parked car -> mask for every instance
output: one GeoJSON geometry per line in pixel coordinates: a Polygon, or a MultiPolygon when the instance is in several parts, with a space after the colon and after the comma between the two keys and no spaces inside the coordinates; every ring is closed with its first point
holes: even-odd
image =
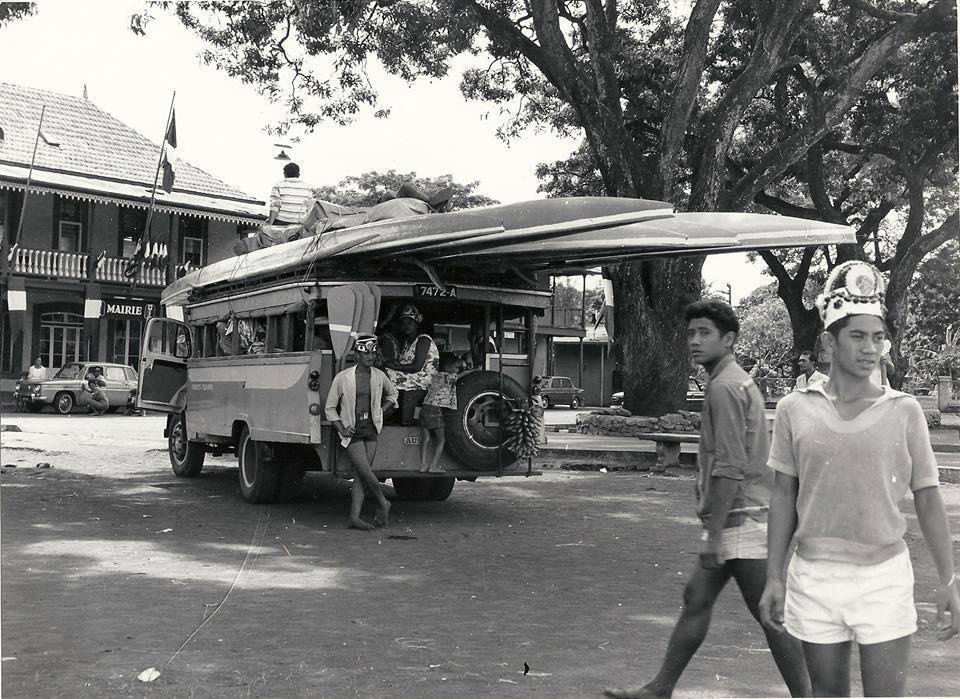
{"type": "Polygon", "coordinates": [[[544,407],[548,408],[557,405],[568,405],[575,410],[583,404],[582,394],[584,389],[576,388],[569,377],[547,376],[541,379],[540,385],[541,389],[540,393],[542,398],[544,407]]]}
{"type": "Polygon", "coordinates": [[[132,391],[136,391],[138,378],[137,374],[131,366],[111,363],[91,361],[92,362],[70,362],[61,367],[51,379],[35,381],[24,379],[17,381],[14,391],[15,401],[31,412],[41,412],[46,406],[52,406],[57,413],[68,414],[77,406],[87,406],[90,393],[84,389],[85,383],[84,378],[93,366],[100,366],[104,369],[103,377],[106,383],[104,389],[109,403],[108,412],[114,412],[119,408],[126,406],[132,391]]]}
{"type": "MultiPolygon", "coordinates": [[[[694,401],[702,401],[704,397],[703,389],[699,381],[694,377],[688,377],[688,387],[686,395],[687,402],[694,401]]],[[[622,406],[624,398],[624,391],[619,391],[612,394],[610,402],[612,406],[622,406]]]]}

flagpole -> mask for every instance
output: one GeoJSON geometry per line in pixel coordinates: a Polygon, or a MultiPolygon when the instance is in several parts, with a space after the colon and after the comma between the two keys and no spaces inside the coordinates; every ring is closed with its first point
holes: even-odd
{"type": "MultiPolygon", "coordinates": [[[[144,241],[149,235],[154,209],[157,187],[165,149],[167,133],[173,113],[176,91],[174,90],[172,95],[170,104],[161,142],[156,170],[154,183],[151,192],[151,196],[144,230],[137,248],[138,251],[145,250],[144,245],[144,241]]],[[[133,284],[136,285],[136,273],[133,269],[133,263],[127,268],[134,273],[127,275],[133,278],[133,284]]]]}
{"type": "Polygon", "coordinates": [[[13,244],[11,247],[11,253],[16,249],[22,231],[23,221],[31,185],[39,139],[41,134],[42,124],[45,112],[45,105],[43,103],[39,120],[28,176],[22,204],[16,233],[13,240],[13,244]]]}

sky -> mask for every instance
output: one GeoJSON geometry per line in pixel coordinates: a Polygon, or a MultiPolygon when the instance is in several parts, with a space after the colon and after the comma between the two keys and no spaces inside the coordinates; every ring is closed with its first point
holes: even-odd
{"type": "MultiPolygon", "coordinates": [[[[273,182],[281,177],[282,162],[274,159],[284,139],[266,134],[264,127],[277,119],[278,109],[252,88],[201,62],[198,55],[205,45],[171,16],[158,12],[142,38],[129,30],[129,15],[144,8],[142,1],[116,0],[108,3],[44,0],[36,15],[0,28],[0,81],[80,96],[85,84],[89,99],[158,144],[163,134],[170,98],[176,90],[178,156],[260,200],[265,199],[273,182]]],[[[371,112],[361,114],[348,126],[323,125],[306,135],[287,152],[301,165],[303,178],[316,186],[334,184],[349,175],[392,169],[432,177],[450,173],[458,182],[479,182],[477,191],[505,203],[539,198],[536,164],[565,158],[576,146],[576,142],[546,133],[529,132],[507,144],[495,136],[500,117],[498,105],[464,101],[457,84],[468,60],[459,60],[447,78],[410,84],[385,75],[376,79],[381,105],[391,109],[388,119],[375,119],[371,112]]],[[[731,283],[734,302],[768,280],[762,263],[750,264],[741,253],[709,256],[704,267],[704,281],[723,288],[731,283]]]]}

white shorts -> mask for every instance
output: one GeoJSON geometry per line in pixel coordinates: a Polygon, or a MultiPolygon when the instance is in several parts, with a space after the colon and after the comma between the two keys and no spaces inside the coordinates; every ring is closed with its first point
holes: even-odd
{"type": "Polygon", "coordinates": [[[808,643],[831,644],[853,640],[861,644],[881,643],[913,634],[917,628],[917,615],[913,597],[914,577],[909,552],[905,550],[892,558],[877,564],[863,565],[827,560],[810,560],[794,555],[788,567],[785,606],[785,627],[794,636],[808,643]]]}
{"type": "Polygon", "coordinates": [[[725,561],[735,559],[767,559],[767,527],[765,523],[756,521],[748,517],[742,524],[736,527],[722,529],[722,552],[725,561]]]}

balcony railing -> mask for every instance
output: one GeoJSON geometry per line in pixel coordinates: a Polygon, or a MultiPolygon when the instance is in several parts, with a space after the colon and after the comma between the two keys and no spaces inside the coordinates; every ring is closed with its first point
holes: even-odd
{"type": "Polygon", "coordinates": [[[142,286],[165,286],[167,282],[167,271],[165,267],[158,268],[141,265],[135,278],[127,278],[123,272],[128,262],[128,258],[107,257],[98,263],[90,261],[90,254],[22,248],[17,248],[10,262],[10,269],[13,273],[32,276],[84,280],[89,280],[92,266],[93,278],[98,281],[121,283],[135,283],[142,286]]]}
{"type": "Polygon", "coordinates": [[[86,279],[89,255],[81,253],[75,253],[47,250],[41,250],[17,248],[11,266],[13,272],[37,276],[57,277],[72,279],[86,279]]]}
{"type": "Polygon", "coordinates": [[[141,265],[137,273],[135,280],[124,275],[124,270],[129,260],[125,258],[106,257],[97,265],[95,274],[97,280],[110,282],[127,283],[135,282],[140,285],[151,286],[166,286],[166,269],[141,265]]]}

